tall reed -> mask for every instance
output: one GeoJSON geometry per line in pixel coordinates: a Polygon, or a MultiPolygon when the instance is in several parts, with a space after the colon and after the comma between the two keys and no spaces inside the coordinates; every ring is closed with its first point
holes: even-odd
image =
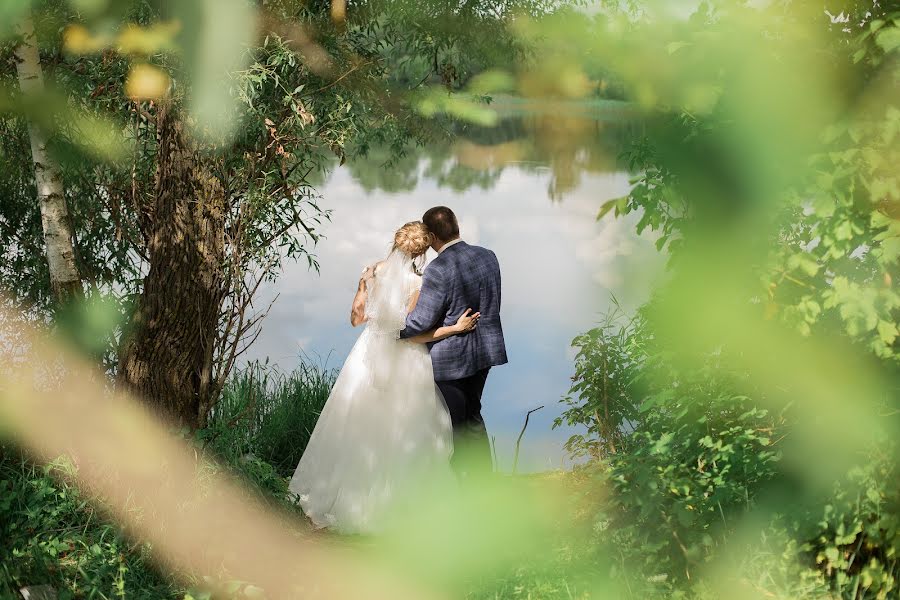
{"type": "Polygon", "coordinates": [[[272,465],[281,476],[290,476],[300,459],[337,376],[337,369],[330,369],[322,362],[315,362],[304,356],[297,367],[291,373],[284,373],[268,363],[253,362],[236,372],[225,386],[220,399],[210,416],[205,436],[212,449],[227,460],[236,460],[249,454],[272,465]]]}

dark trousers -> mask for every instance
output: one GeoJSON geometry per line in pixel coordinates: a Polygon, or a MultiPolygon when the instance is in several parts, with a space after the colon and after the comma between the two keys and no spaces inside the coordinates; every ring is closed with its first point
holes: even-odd
{"type": "Polygon", "coordinates": [[[468,377],[462,379],[436,382],[444,398],[450,413],[454,435],[454,451],[451,463],[458,475],[465,476],[477,473],[485,474],[491,472],[493,468],[489,441],[481,412],[481,398],[490,368],[486,368],[468,377]]]}

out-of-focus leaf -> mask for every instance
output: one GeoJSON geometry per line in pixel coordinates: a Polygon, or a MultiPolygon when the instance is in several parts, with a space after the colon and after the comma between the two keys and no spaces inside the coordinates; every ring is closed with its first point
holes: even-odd
{"type": "Polygon", "coordinates": [[[492,70],[476,75],[468,85],[468,89],[473,95],[486,94],[512,91],[515,86],[515,80],[509,73],[498,70],[492,70]]]}
{"type": "Polygon", "coordinates": [[[129,97],[139,100],[152,100],[161,98],[166,94],[171,82],[169,77],[165,72],[158,68],[147,64],[135,64],[130,70],[126,84],[126,92],[129,97]]]}
{"type": "Polygon", "coordinates": [[[86,154],[112,162],[121,160],[130,155],[131,142],[126,140],[122,133],[121,127],[108,117],[76,109],[67,102],[66,98],[48,90],[38,95],[25,99],[11,94],[0,86],[0,113],[7,112],[21,115],[45,130],[59,133],[65,141],[86,154]]]}
{"type": "Polygon", "coordinates": [[[473,123],[483,126],[494,126],[499,119],[496,111],[464,94],[457,94],[449,93],[441,87],[433,87],[418,98],[414,103],[416,110],[426,117],[430,117],[441,114],[446,114],[473,123]]]}
{"type": "Polygon", "coordinates": [[[880,30],[876,37],[877,44],[887,53],[891,52],[900,47],[900,28],[896,27],[891,27],[889,28],[880,30]]]}
{"type": "Polygon", "coordinates": [[[31,5],[31,0],[3,0],[0,4],[0,41],[10,36],[14,33],[16,23],[31,5]]]}
{"type": "Polygon", "coordinates": [[[177,21],[168,21],[154,24],[148,27],[142,27],[130,24],[125,27],[119,35],[116,43],[119,51],[126,54],[134,54],[149,55],[160,52],[178,50],[175,41],[175,37],[181,29],[181,24],[177,21]]]}
{"type": "Polygon", "coordinates": [[[125,139],[119,126],[109,118],[94,115],[87,113],[72,111],[67,117],[69,125],[75,134],[71,136],[71,141],[85,152],[111,162],[121,161],[131,155],[131,142],[125,139]]]}
{"type": "Polygon", "coordinates": [[[670,55],[675,53],[682,48],[692,45],[690,42],[680,41],[676,41],[674,42],[670,42],[667,46],[667,51],[670,55]]]}
{"type": "Polygon", "coordinates": [[[110,4],[110,0],[70,0],[71,3],[76,10],[81,14],[89,18],[92,18],[105,12],[110,4]]]}
{"type": "Polygon", "coordinates": [[[92,356],[100,356],[114,337],[116,329],[122,324],[122,315],[117,304],[112,298],[102,297],[84,300],[57,314],[57,323],[62,333],[80,350],[92,356]]]}
{"type": "Polygon", "coordinates": [[[63,42],[66,50],[74,54],[87,54],[97,52],[105,48],[113,43],[113,37],[107,33],[102,35],[94,35],[84,26],[80,24],[71,24],[65,30],[63,36],[63,42]]]}
{"type": "Polygon", "coordinates": [[[212,141],[225,141],[233,134],[236,123],[237,95],[229,92],[230,74],[241,69],[249,59],[248,47],[256,31],[256,12],[251,4],[243,0],[201,0],[197,2],[180,2],[172,4],[176,18],[184,25],[178,40],[181,47],[191,83],[189,107],[196,134],[212,141]]]}

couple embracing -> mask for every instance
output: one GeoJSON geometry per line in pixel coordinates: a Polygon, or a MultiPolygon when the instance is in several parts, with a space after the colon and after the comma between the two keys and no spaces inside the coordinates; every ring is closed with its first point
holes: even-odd
{"type": "Polygon", "coordinates": [[[427,210],[422,220],[405,224],[396,233],[389,257],[364,270],[351,310],[352,325],[366,324],[341,370],[289,486],[304,511],[316,526],[346,533],[379,532],[423,486],[454,486],[459,479],[467,479],[492,471],[490,448],[481,413],[481,397],[490,368],[508,362],[500,319],[501,283],[499,263],[493,251],[462,242],[457,220],[451,209],[441,206],[427,210]],[[422,272],[425,253],[430,246],[438,254],[422,272]]]}

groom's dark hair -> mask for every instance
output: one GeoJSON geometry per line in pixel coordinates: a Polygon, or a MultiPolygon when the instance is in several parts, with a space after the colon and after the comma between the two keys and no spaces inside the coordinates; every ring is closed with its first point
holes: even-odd
{"type": "Polygon", "coordinates": [[[459,228],[457,218],[450,208],[443,206],[439,206],[429,209],[423,216],[422,221],[431,233],[440,241],[445,242],[453,239],[459,236],[459,228]]]}

